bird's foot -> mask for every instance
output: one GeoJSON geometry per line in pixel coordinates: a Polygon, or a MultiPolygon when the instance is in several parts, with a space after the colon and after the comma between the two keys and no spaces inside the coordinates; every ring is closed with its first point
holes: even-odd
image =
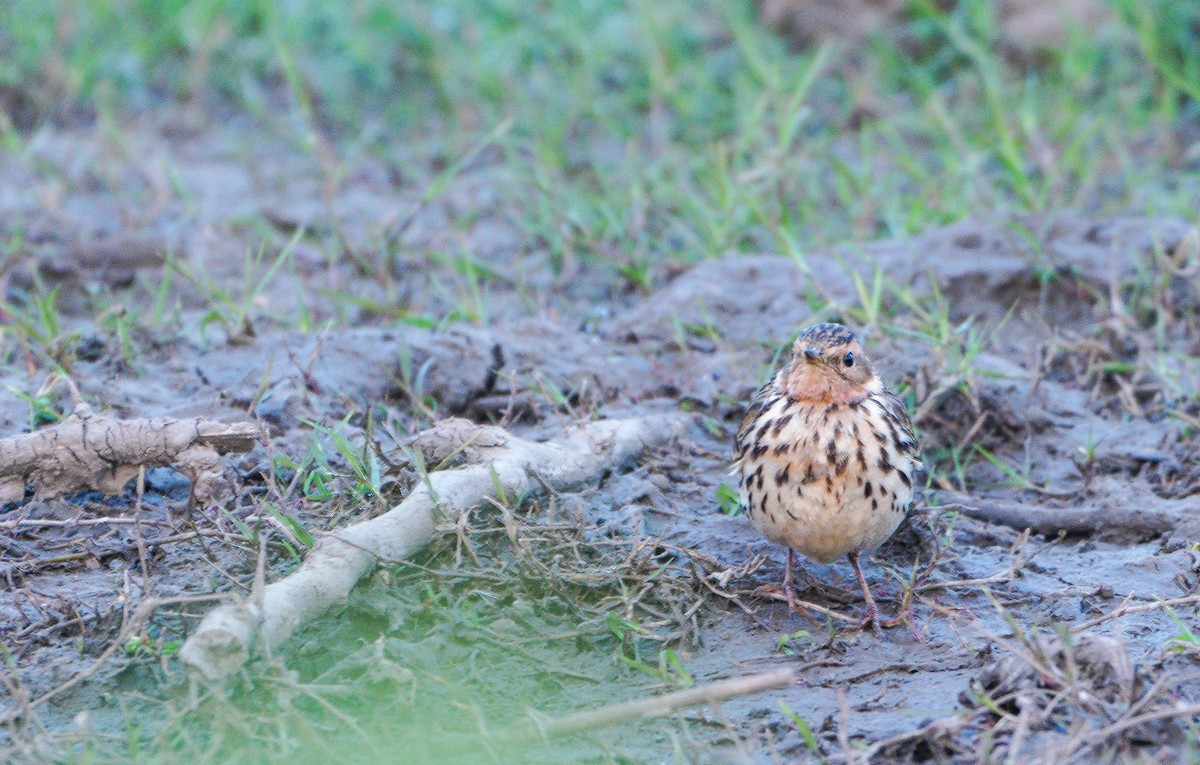
{"type": "MultiPolygon", "coordinates": [[[[911,609],[894,617],[886,617],[881,614],[876,606],[872,603],[867,608],[863,617],[856,625],[856,629],[862,630],[870,627],[877,637],[882,637],[882,628],[890,629],[905,623],[911,623],[911,609]]],[[[911,634],[921,643],[921,638],[914,628],[911,634]]]]}
{"type": "Polygon", "coordinates": [[[866,610],[864,616],[857,625],[857,629],[863,630],[870,626],[877,637],[882,637],[881,621],[883,621],[877,608],[872,603],[866,610]]]}
{"type": "Polygon", "coordinates": [[[908,615],[907,608],[905,613],[900,616],[892,618],[885,618],[881,616],[861,568],[857,552],[850,552],[847,557],[853,568],[862,591],[866,607],[865,616],[858,625],[858,629],[865,629],[868,625],[871,626],[877,637],[882,637],[882,627],[893,627],[903,622],[908,615]]]}
{"type": "Polygon", "coordinates": [[[775,600],[781,600],[787,603],[789,610],[809,618],[811,614],[800,602],[796,595],[794,588],[783,585],[761,585],[754,590],[755,597],[763,597],[775,600]]]}

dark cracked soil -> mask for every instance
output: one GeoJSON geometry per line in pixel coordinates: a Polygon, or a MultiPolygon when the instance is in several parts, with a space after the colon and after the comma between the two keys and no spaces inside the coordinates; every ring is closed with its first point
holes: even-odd
{"type": "MultiPolygon", "coordinates": [[[[366,163],[335,199],[324,198],[304,160],[283,149],[146,131],[134,138],[143,173],[116,195],[104,183],[84,184],[45,207],[16,194],[0,201],[5,219],[24,219],[26,250],[5,277],[10,297],[56,286],[62,326],[54,353],[93,406],[121,415],[260,419],[271,438],[248,455],[225,458],[237,495],[222,506],[189,506],[187,480],[167,467],[148,471],[144,497],[84,495],[9,505],[0,517],[0,629],[7,654],[5,744],[14,760],[128,761],[131,748],[149,759],[233,761],[860,762],[1183,760],[1196,757],[1200,659],[1197,619],[1200,524],[1200,239],[1178,221],[1046,215],[961,223],[910,239],[811,253],[804,259],[738,254],[655,275],[652,291],[620,290],[585,265],[559,274],[521,258],[519,236],[502,214],[505,182],[485,154],[429,206],[366,163]],[[742,408],[802,325],[832,318],[861,329],[884,376],[908,398],[930,476],[910,519],[866,567],[886,611],[911,602],[913,621],[877,638],[755,595],[758,585],[779,581],[785,554],[719,501],[742,408]],[[95,666],[141,599],[249,590],[261,534],[269,530],[267,578],[289,572],[303,546],[280,515],[316,534],[390,507],[416,478],[397,445],[438,417],[454,414],[550,439],[572,421],[683,410],[692,418],[685,434],[632,469],[580,494],[529,497],[510,518],[484,509],[407,565],[371,576],[344,605],[303,631],[283,655],[255,661],[225,692],[191,685],[170,653],[208,604],[165,606],[146,632],[95,666]],[[537,712],[559,714],[784,665],[798,671],[797,685],[658,720],[512,750],[486,734],[537,712]],[[488,256],[484,315],[426,325],[469,290],[462,268],[403,255],[449,236],[488,256]],[[363,277],[355,254],[375,251],[382,224],[415,209],[387,281],[363,277]],[[170,154],[189,209],[155,194],[154,156],[170,154]],[[325,260],[308,243],[342,236],[348,257],[325,260]],[[29,702],[86,671],[93,673],[34,708],[29,702]],[[265,237],[272,245],[259,263],[242,254],[265,237]],[[98,322],[91,311],[100,297],[115,306],[98,322]]],[[[53,367],[23,334],[6,334],[0,421],[6,435],[30,428],[31,396],[46,419],[67,405],[62,390],[41,388],[53,367]]],[[[803,598],[851,616],[861,607],[848,565],[809,565],[803,598]]],[[[55,133],[42,150],[69,173],[87,137],[55,133]]],[[[25,164],[0,168],[10,188],[47,183],[25,164]]]]}

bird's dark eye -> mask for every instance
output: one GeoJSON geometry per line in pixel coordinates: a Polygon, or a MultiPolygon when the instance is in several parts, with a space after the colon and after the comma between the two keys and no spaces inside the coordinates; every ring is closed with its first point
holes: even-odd
{"type": "Polygon", "coordinates": [[[847,352],[843,358],[843,362],[846,367],[852,367],[856,361],[852,352],[847,352]]]}

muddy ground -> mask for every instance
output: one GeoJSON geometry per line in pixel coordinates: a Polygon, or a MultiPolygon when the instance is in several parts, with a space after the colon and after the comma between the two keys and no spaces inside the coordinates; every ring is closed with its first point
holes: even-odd
{"type": "MultiPolygon", "coordinates": [[[[435,199],[364,157],[331,195],[311,157],[237,129],[236,120],[222,133],[148,122],[128,131],[117,149],[89,131],[48,131],[36,144],[37,163],[1,160],[0,225],[23,243],[3,274],[10,307],[57,288],[56,326],[9,314],[4,348],[0,432],[15,435],[70,411],[64,387],[42,388],[58,363],[94,407],[124,417],[200,415],[262,422],[270,440],[224,463],[237,491],[226,504],[190,504],[188,480],[168,467],[147,472],[144,496],[86,494],[6,505],[0,518],[0,631],[9,656],[2,702],[11,759],[127,761],[131,749],[155,760],[353,762],[403,752],[413,761],[586,762],[1001,761],[1177,760],[1197,751],[1200,640],[1195,636],[1200,529],[1200,239],[1178,220],[1084,219],[1066,213],[963,222],[910,239],[808,253],[803,260],[747,253],[650,273],[649,290],[622,283],[598,264],[539,260],[504,207],[511,183],[485,150],[435,199]],[[867,568],[887,611],[911,602],[913,621],[876,638],[761,598],[755,588],[780,580],[785,555],[718,499],[743,406],[805,323],[832,318],[862,329],[879,369],[909,400],[929,474],[917,510],[867,568]],[[303,551],[281,514],[316,534],[390,508],[418,478],[398,446],[439,417],[453,414],[550,439],[575,421],[669,411],[688,416],[678,441],[580,494],[526,497],[512,532],[496,511],[481,510],[408,565],[379,572],[329,617],[305,629],[282,655],[256,660],[225,690],[206,689],[186,678],[171,653],[209,604],[165,606],[138,643],[117,651],[84,680],[33,706],[30,702],[93,667],[142,598],[249,591],[261,535],[269,532],[267,578],[283,576],[303,551]],[[543,744],[501,745],[489,735],[536,712],[557,714],[784,665],[799,672],[796,686],[666,718],[543,744]],[[479,261],[434,263],[415,254],[450,240],[479,261]]],[[[848,565],[809,565],[804,598],[852,616],[861,606],[848,565]]]]}

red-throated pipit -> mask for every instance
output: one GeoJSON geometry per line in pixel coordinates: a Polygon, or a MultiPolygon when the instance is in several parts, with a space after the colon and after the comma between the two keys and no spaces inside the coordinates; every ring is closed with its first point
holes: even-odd
{"type": "Polygon", "coordinates": [[[859,564],[858,553],[880,545],[891,536],[908,511],[913,493],[913,479],[920,464],[916,457],[916,442],[905,406],[880,380],[853,332],[840,325],[825,323],[806,328],[796,339],[789,362],[755,395],[737,435],[735,471],[740,475],[741,498],[753,522],[768,539],[789,546],[783,590],[791,609],[799,608],[792,585],[793,556],[797,551],[817,562],[828,563],[846,555],[854,569],[868,609],[862,624],[894,626],[899,620],[882,620],[859,564]]]}

